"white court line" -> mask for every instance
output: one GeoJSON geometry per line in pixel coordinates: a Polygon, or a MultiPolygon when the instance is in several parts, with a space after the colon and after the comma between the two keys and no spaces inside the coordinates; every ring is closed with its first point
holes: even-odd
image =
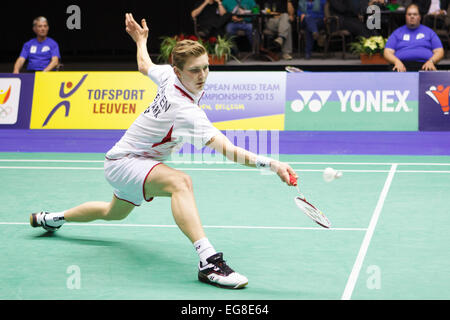
{"type": "MultiPolygon", "coordinates": [[[[204,225],[203,228],[229,229],[259,229],[282,230],[310,230],[333,231],[366,231],[366,228],[333,228],[327,229],[320,227],[282,227],[260,226],[212,226],[204,225]]],[[[110,224],[88,223],[65,223],[64,226],[87,227],[93,226],[108,227],[139,227],[162,228],[178,228],[178,225],[162,225],[140,224],[116,224],[112,223],[110,224]]],[[[29,225],[29,223],[23,222],[0,222],[0,225],[29,225]]]]}
{"type": "MultiPolygon", "coordinates": [[[[288,160],[287,164],[315,165],[313,164],[322,165],[379,165],[392,166],[394,163],[398,166],[402,165],[407,166],[450,166],[450,163],[398,163],[376,162],[289,162],[288,160]]],[[[103,163],[103,160],[73,160],[51,159],[0,159],[0,162],[44,162],[67,163],[103,163]]],[[[231,161],[193,161],[173,160],[171,161],[164,161],[164,163],[179,164],[237,164],[231,161]]]]}
{"type": "Polygon", "coordinates": [[[378,201],[367,230],[354,265],[341,298],[343,300],[350,300],[359,275],[364,260],[374,232],[379,217],[395,173],[398,165],[394,164],[391,167],[378,201]]]}
{"type": "MultiPolygon", "coordinates": [[[[62,167],[40,166],[0,166],[0,169],[13,169],[36,170],[104,170],[103,167],[62,167]]],[[[187,171],[221,171],[225,172],[230,171],[259,171],[262,169],[250,168],[191,168],[175,167],[174,169],[182,170],[187,171]]],[[[397,173],[450,173],[450,170],[396,170],[397,173]]],[[[345,170],[339,170],[345,173],[387,173],[391,170],[345,170]]],[[[310,169],[292,168],[298,172],[323,172],[323,169],[310,169]]]]}
{"type": "Polygon", "coordinates": [[[104,170],[104,168],[102,167],[47,167],[41,166],[43,167],[23,166],[0,166],[0,169],[20,169],[39,170],[39,169],[46,170],[104,170]]]}
{"type": "Polygon", "coordinates": [[[70,160],[52,159],[54,160],[48,159],[0,159],[0,162],[47,162],[66,163],[102,163],[105,161],[103,160],[70,160]]]}

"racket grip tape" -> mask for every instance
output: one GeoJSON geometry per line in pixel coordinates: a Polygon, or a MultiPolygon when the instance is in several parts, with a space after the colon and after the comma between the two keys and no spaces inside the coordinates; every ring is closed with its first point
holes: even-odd
{"type": "Polygon", "coordinates": [[[289,174],[290,182],[293,186],[297,186],[297,180],[294,175],[289,174]]]}

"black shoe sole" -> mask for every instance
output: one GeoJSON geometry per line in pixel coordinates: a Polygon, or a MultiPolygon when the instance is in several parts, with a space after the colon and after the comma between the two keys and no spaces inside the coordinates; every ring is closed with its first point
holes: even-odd
{"type": "Polygon", "coordinates": [[[34,228],[39,227],[39,225],[37,223],[36,214],[31,214],[30,217],[30,225],[34,228]]]}

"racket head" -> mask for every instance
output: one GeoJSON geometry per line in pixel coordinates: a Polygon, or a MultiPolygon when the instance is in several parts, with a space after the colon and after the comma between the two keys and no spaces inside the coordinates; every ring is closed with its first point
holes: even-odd
{"type": "Polygon", "coordinates": [[[327,217],[318,209],[313,205],[307,201],[304,197],[302,197],[298,196],[294,198],[295,203],[300,210],[310,218],[318,224],[323,227],[329,229],[331,226],[331,224],[327,217]]]}

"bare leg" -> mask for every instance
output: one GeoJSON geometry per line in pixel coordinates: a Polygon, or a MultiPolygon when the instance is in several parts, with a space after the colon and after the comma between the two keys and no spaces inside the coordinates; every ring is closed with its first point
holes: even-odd
{"type": "Polygon", "coordinates": [[[119,220],[123,219],[134,209],[134,205],[122,200],[120,200],[115,197],[114,196],[111,202],[87,202],[66,211],[65,210],[64,219],[69,222],[88,222],[100,219],[105,220],[119,220]]]}
{"type": "Polygon", "coordinates": [[[183,172],[169,167],[163,164],[154,168],[148,177],[145,183],[145,190],[146,198],[157,196],[171,196],[171,206],[174,219],[178,226],[189,239],[193,243],[198,240],[205,237],[205,234],[200,219],[193,192],[192,182],[189,176],[183,172]]]}

